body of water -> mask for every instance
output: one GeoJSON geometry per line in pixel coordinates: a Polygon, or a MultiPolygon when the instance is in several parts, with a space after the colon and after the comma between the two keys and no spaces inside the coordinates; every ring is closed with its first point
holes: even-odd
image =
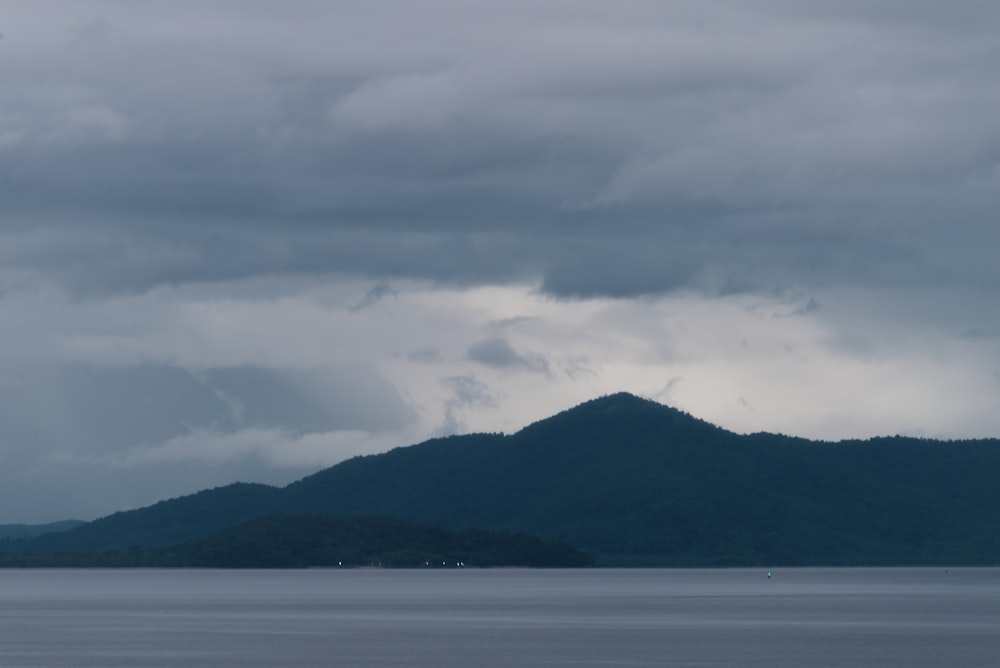
{"type": "Polygon", "coordinates": [[[1000,664],[1000,569],[777,569],[769,580],[765,570],[319,570],[285,571],[118,570],[0,570],[0,667],[91,666],[103,668],[153,666],[346,666],[370,667],[661,666],[795,668],[907,668],[989,666],[1000,664]]]}

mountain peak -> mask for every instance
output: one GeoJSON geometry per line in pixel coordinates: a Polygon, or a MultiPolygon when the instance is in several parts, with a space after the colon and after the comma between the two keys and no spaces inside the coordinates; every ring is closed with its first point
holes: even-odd
{"type": "Polygon", "coordinates": [[[577,406],[577,408],[589,407],[588,408],[605,412],[613,412],[619,410],[633,410],[639,408],[648,408],[652,406],[660,408],[670,408],[651,400],[637,396],[628,392],[623,391],[603,396],[585,402],[577,406]]]}
{"type": "Polygon", "coordinates": [[[603,396],[584,402],[564,412],[569,413],[582,412],[605,416],[617,413],[658,413],[662,415],[670,414],[678,418],[684,418],[699,422],[703,421],[677,408],[623,391],[603,396]]]}
{"type": "Polygon", "coordinates": [[[541,428],[562,427],[569,423],[616,423],[622,420],[654,420],[662,424],[667,422],[675,427],[718,430],[720,428],[678,409],[624,391],[592,399],[528,426],[521,432],[529,432],[541,428]]]}

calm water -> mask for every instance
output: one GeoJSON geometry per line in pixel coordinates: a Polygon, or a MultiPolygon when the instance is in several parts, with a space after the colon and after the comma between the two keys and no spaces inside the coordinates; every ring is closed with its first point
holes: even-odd
{"type": "Polygon", "coordinates": [[[384,667],[643,666],[866,667],[992,666],[1000,664],[1000,569],[778,569],[770,581],[763,570],[407,571],[371,570],[247,571],[71,570],[47,571],[0,571],[0,667],[25,666],[349,666],[384,667]]]}

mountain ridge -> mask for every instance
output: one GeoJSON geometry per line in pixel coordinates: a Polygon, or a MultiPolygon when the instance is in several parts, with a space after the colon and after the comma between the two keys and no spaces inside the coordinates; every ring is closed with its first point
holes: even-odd
{"type": "Polygon", "coordinates": [[[739,435],[654,401],[620,393],[588,401],[510,434],[472,434],[439,438],[373,455],[353,458],[280,488],[243,483],[210,490],[107,517],[65,532],[21,542],[17,548],[41,550],[150,548],[199,539],[226,526],[265,515],[380,516],[452,530],[476,529],[524,533],[569,544],[597,557],[600,563],[701,566],[769,564],[828,565],[991,564],[1000,562],[1000,496],[1000,440],[944,441],[893,437],[831,443],[766,433],[739,435]]]}
{"type": "Polygon", "coordinates": [[[0,540],[9,539],[30,538],[50,533],[56,533],[65,531],[86,523],[84,521],[72,519],[58,521],[38,524],[0,524],[0,540]]]}

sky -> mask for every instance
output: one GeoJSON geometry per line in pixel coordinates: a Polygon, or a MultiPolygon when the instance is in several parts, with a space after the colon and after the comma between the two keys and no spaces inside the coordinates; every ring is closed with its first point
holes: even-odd
{"type": "Polygon", "coordinates": [[[1000,5],[993,0],[675,0],[509,0],[288,0],[40,0],[2,3],[0,17],[0,523],[87,519],[238,480],[283,484],[345,459],[452,433],[508,432],[592,398],[622,390],[653,399],[740,433],[766,431],[830,440],[900,434],[939,438],[1000,437],[1000,5]]]}

